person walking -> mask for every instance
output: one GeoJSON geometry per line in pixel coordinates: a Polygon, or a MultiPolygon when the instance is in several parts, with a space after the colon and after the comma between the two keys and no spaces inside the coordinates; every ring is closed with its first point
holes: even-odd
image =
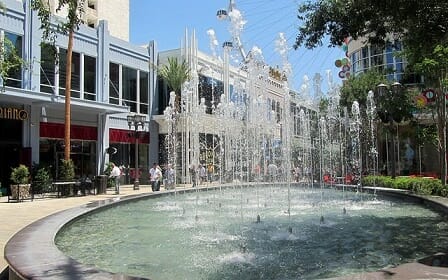
{"type": "Polygon", "coordinates": [[[199,164],[198,170],[199,174],[200,184],[201,185],[205,182],[207,181],[207,177],[206,170],[204,166],[205,165],[199,164]]]}
{"type": "Polygon", "coordinates": [[[161,176],[161,172],[156,163],[153,163],[153,165],[151,169],[149,170],[151,187],[153,192],[159,190],[159,179],[161,176]]]}
{"type": "Polygon", "coordinates": [[[171,164],[168,164],[165,173],[166,180],[165,181],[165,189],[174,189],[175,177],[175,172],[171,164]]]}
{"type": "Polygon", "coordinates": [[[196,169],[195,165],[192,162],[189,167],[189,171],[191,178],[192,183],[192,187],[196,187],[197,176],[196,169]]]}
{"type": "Polygon", "coordinates": [[[120,182],[121,171],[118,166],[117,166],[113,163],[111,163],[112,169],[109,177],[114,179],[115,189],[115,194],[119,194],[120,182]]]}

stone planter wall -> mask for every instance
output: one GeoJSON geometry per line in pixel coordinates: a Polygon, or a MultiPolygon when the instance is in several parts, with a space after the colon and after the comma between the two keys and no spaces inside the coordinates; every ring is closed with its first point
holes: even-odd
{"type": "Polygon", "coordinates": [[[31,199],[32,197],[31,184],[20,184],[18,185],[11,185],[11,195],[9,199],[10,200],[23,201],[21,200],[27,199],[31,199]]]}

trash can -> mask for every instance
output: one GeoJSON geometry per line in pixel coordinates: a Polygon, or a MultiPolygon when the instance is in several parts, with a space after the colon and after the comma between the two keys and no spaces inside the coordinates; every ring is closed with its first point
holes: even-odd
{"type": "Polygon", "coordinates": [[[98,175],[97,177],[96,175],[95,182],[96,194],[106,194],[107,185],[107,181],[108,177],[107,175],[98,175]]]}

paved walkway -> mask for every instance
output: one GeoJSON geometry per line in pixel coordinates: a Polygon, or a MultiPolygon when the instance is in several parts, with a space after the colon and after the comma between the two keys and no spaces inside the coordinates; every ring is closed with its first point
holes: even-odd
{"type": "Polygon", "coordinates": [[[4,257],[4,250],[7,242],[14,234],[26,226],[37,220],[57,212],[94,201],[102,200],[114,197],[118,197],[136,194],[152,192],[149,185],[140,186],[139,190],[133,190],[133,185],[125,185],[120,187],[120,195],[115,195],[113,190],[108,190],[106,194],[57,198],[53,197],[47,198],[37,198],[32,201],[28,200],[19,203],[13,202],[8,203],[7,196],[0,197],[0,220],[1,224],[0,229],[0,248],[1,252],[0,265],[0,273],[7,267],[7,263],[4,257]]]}

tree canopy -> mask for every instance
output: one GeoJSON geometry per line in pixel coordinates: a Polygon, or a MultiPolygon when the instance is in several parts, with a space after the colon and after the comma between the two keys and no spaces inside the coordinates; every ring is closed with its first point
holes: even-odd
{"type": "Polygon", "coordinates": [[[349,1],[335,0],[323,0],[319,1],[309,1],[299,6],[298,17],[303,23],[299,28],[294,47],[304,46],[311,49],[322,45],[324,37],[330,36],[330,46],[340,46],[348,36],[354,39],[366,38],[368,43],[377,44],[392,39],[399,39],[406,44],[408,62],[413,63],[415,59],[420,60],[424,55],[433,51],[434,45],[448,41],[447,29],[448,15],[448,0],[361,0],[349,1]]]}
{"type": "Polygon", "coordinates": [[[190,76],[190,70],[187,62],[183,59],[180,63],[177,58],[169,57],[168,60],[168,64],[160,66],[159,72],[160,76],[164,79],[168,86],[169,87],[179,95],[182,86],[184,82],[188,80],[190,76]]]}

